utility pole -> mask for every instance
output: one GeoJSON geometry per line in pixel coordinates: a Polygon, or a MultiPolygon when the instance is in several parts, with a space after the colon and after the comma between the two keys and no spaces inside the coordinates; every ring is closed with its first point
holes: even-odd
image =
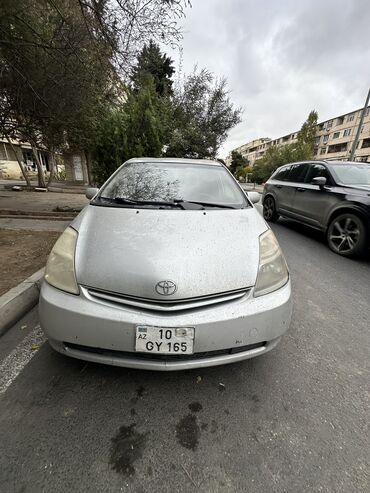
{"type": "Polygon", "coordinates": [[[355,156],[355,153],[361,131],[361,129],[363,122],[366,110],[368,106],[370,97],[370,87],[369,89],[365,103],[364,107],[362,111],[359,124],[357,130],[354,142],[353,143],[352,149],[350,154],[349,161],[353,161],[355,156]]]}

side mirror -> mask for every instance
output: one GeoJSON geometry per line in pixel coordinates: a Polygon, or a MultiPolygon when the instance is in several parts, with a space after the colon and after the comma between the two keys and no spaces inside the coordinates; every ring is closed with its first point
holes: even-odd
{"type": "Polygon", "coordinates": [[[87,187],[85,194],[87,199],[89,199],[89,200],[93,198],[99,190],[98,188],[89,187],[88,189],[87,187]]]}
{"type": "Polygon", "coordinates": [[[248,197],[253,204],[259,203],[261,195],[257,192],[248,192],[248,197]]]}
{"type": "Polygon", "coordinates": [[[316,177],[312,179],[311,184],[316,185],[317,185],[321,188],[325,186],[327,182],[327,179],[324,177],[316,177]]]}

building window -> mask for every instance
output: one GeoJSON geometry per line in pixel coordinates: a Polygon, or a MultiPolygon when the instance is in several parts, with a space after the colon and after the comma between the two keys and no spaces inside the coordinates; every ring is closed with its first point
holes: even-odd
{"type": "Polygon", "coordinates": [[[29,170],[36,169],[36,165],[34,161],[34,158],[33,153],[31,150],[27,149],[22,149],[23,161],[24,165],[25,165],[27,170],[29,170]]]}
{"type": "Polygon", "coordinates": [[[333,153],[346,152],[347,150],[347,143],[344,143],[340,144],[336,144],[328,146],[328,153],[333,153]]]}
{"type": "Polygon", "coordinates": [[[326,153],[326,147],[324,147],[320,149],[320,153],[321,155],[326,153]]]}
{"type": "Polygon", "coordinates": [[[340,132],[335,132],[332,137],[334,139],[338,138],[340,136],[340,132]]]}
{"type": "Polygon", "coordinates": [[[347,121],[349,122],[354,120],[354,114],[351,114],[347,116],[347,121]]]}
{"type": "Polygon", "coordinates": [[[370,147],[370,138],[366,138],[368,139],[364,139],[362,143],[362,147],[360,148],[366,148],[370,147]]]}
{"type": "Polygon", "coordinates": [[[351,133],[351,129],[345,129],[343,133],[343,137],[349,136],[351,133]]]}
{"type": "Polygon", "coordinates": [[[368,107],[365,112],[365,117],[366,117],[370,115],[370,107],[368,107]]]}
{"type": "Polygon", "coordinates": [[[362,125],[360,132],[361,133],[363,133],[364,129],[364,125],[362,125]]]}
{"type": "Polygon", "coordinates": [[[321,138],[322,137],[316,137],[315,141],[315,145],[319,145],[321,138]]]}
{"type": "Polygon", "coordinates": [[[342,125],[344,122],[344,118],[343,116],[338,118],[337,119],[337,123],[335,124],[339,125],[342,125]]]}
{"type": "Polygon", "coordinates": [[[327,142],[329,138],[329,134],[327,134],[323,136],[323,143],[326,143],[327,142]]]}
{"type": "Polygon", "coordinates": [[[332,120],[331,120],[327,122],[326,125],[326,130],[329,130],[332,126],[332,122],[333,124],[332,120]]]}

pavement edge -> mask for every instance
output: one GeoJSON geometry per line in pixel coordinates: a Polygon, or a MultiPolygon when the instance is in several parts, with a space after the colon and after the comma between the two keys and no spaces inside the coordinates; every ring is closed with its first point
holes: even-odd
{"type": "Polygon", "coordinates": [[[0,297],[0,337],[6,333],[8,329],[33,307],[37,304],[39,297],[41,282],[44,272],[44,268],[42,268],[16,286],[8,291],[0,297]]]}

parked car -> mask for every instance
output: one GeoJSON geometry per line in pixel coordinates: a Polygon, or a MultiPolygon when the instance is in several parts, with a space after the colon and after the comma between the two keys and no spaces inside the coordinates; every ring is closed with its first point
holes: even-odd
{"type": "Polygon", "coordinates": [[[56,242],[48,260],[40,297],[40,321],[52,347],[63,354],[86,360],[122,366],[158,370],[174,370],[210,366],[234,362],[264,354],[274,347],[289,327],[291,316],[291,285],[285,260],[274,235],[253,205],[259,198],[259,194],[245,194],[231,174],[222,164],[210,160],[156,159],[133,159],[122,165],[100,189],[88,189],[87,197],[93,199],[56,242]]]}
{"type": "Polygon", "coordinates": [[[326,234],[328,245],[337,254],[349,257],[361,255],[369,246],[370,218],[370,165],[365,163],[341,161],[315,161],[311,162],[298,162],[279,167],[265,185],[262,199],[264,219],[269,222],[275,222],[281,216],[295,220],[322,231],[326,234]]]}

